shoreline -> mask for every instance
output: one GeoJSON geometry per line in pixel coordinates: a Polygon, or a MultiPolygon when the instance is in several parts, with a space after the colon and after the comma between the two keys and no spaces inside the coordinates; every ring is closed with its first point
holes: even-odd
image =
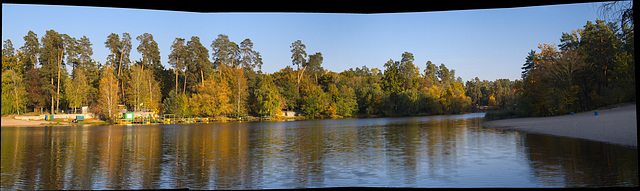
{"type": "Polygon", "coordinates": [[[0,127],[30,127],[53,126],[63,126],[86,125],[92,125],[95,123],[104,122],[100,120],[90,119],[85,120],[88,122],[77,124],[79,123],[71,123],[71,120],[65,121],[60,121],[57,119],[53,121],[39,120],[28,120],[30,121],[19,119],[14,119],[13,116],[4,116],[1,118],[1,122],[0,127]]]}
{"type": "Polygon", "coordinates": [[[637,128],[636,105],[629,105],[600,110],[595,110],[567,115],[547,117],[536,117],[507,119],[484,122],[480,124],[485,127],[535,134],[539,134],[556,136],[596,141],[637,148],[637,128]],[[593,114],[597,111],[598,115],[593,114]]]}
{"type": "MultiPolygon", "coordinates": [[[[28,127],[51,126],[66,126],[89,125],[110,125],[108,124],[97,124],[95,123],[104,122],[103,120],[89,119],[90,123],[73,123],[66,121],[60,121],[59,117],[55,121],[37,120],[31,120],[27,121],[23,119],[14,119],[15,115],[8,115],[1,118],[2,123],[1,123],[0,127],[28,127]]],[[[268,120],[266,121],[273,122],[300,121],[329,120],[344,119],[360,119],[383,118],[410,117],[440,116],[438,115],[417,115],[395,116],[382,116],[370,115],[365,117],[333,117],[305,118],[300,116],[292,117],[279,118],[274,120],[268,120]]],[[[215,118],[212,120],[208,120],[207,124],[208,123],[218,123],[239,122],[260,122],[259,117],[254,117],[250,116],[252,117],[247,117],[248,120],[238,120],[234,118],[229,118],[225,117],[219,118],[215,118]]],[[[472,113],[478,113],[476,112],[465,112],[458,114],[445,114],[448,115],[462,115],[472,113]]],[[[181,124],[200,124],[198,123],[178,123],[181,124]]],[[[110,124],[113,125],[118,125],[116,124],[110,124]]]]}

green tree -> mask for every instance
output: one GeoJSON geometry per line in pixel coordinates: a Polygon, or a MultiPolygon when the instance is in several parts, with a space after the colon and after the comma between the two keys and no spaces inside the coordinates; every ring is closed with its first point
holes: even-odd
{"type": "Polygon", "coordinates": [[[142,55],[141,61],[142,65],[142,69],[148,68],[152,70],[155,75],[158,70],[162,69],[163,67],[160,62],[160,54],[157,42],[153,38],[153,34],[145,33],[135,38],[140,42],[136,50],[142,55]]]}
{"type": "Polygon", "coordinates": [[[343,99],[342,98],[336,84],[333,83],[329,84],[323,98],[324,104],[324,113],[330,116],[334,116],[338,114],[337,111],[337,102],[341,101],[343,99]]]}
{"type": "Polygon", "coordinates": [[[595,24],[589,21],[588,20],[581,35],[580,43],[582,54],[584,56],[585,62],[590,65],[590,70],[595,73],[594,77],[596,78],[597,82],[598,91],[602,91],[602,88],[606,87],[610,72],[613,67],[615,60],[617,40],[613,31],[606,25],[605,21],[597,20],[595,24]]]}
{"type": "Polygon", "coordinates": [[[400,75],[400,67],[399,69],[400,62],[394,61],[390,59],[390,60],[385,63],[384,66],[385,67],[384,76],[382,80],[383,86],[384,91],[394,96],[395,96],[400,93],[403,89],[401,88],[403,87],[402,78],[400,75]]]}
{"type": "MultiPolygon", "coordinates": [[[[86,79],[87,89],[88,92],[84,95],[86,96],[83,100],[83,104],[88,105],[94,102],[96,98],[99,81],[99,67],[95,61],[91,57],[93,54],[92,42],[91,44],[90,39],[84,36],[77,41],[77,53],[79,57],[77,65],[78,66],[74,68],[81,68],[82,72],[86,79]]],[[[76,72],[72,71],[74,74],[74,78],[76,72]]],[[[123,84],[122,80],[119,84],[123,84]]],[[[122,89],[121,92],[125,92],[122,89]]]]}
{"type": "Polygon", "coordinates": [[[536,65],[534,63],[534,59],[536,56],[536,52],[533,50],[531,50],[525,60],[525,63],[521,69],[523,70],[521,76],[524,79],[528,77],[530,73],[531,70],[535,69],[536,65]]]}
{"type": "Polygon", "coordinates": [[[354,116],[358,110],[358,105],[356,96],[355,91],[351,88],[344,85],[340,85],[339,87],[332,83],[328,85],[327,91],[324,96],[327,96],[327,100],[329,107],[324,111],[329,115],[338,115],[346,117],[354,116]]]}
{"type": "Polygon", "coordinates": [[[340,99],[336,100],[337,112],[337,114],[343,116],[348,117],[355,116],[358,111],[359,106],[358,108],[357,98],[354,90],[352,88],[342,85],[344,86],[340,86],[339,90],[340,94],[340,99]]]}
{"type": "Polygon", "coordinates": [[[323,57],[321,52],[316,52],[315,54],[311,55],[309,55],[309,58],[307,66],[310,74],[313,74],[316,84],[318,81],[318,75],[322,75],[324,71],[323,66],[322,68],[323,57]]]}
{"type": "Polygon", "coordinates": [[[476,77],[471,81],[467,81],[465,85],[465,95],[471,98],[472,102],[471,101],[472,106],[476,106],[483,105],[481,102],[481,98],[483,97],[481,90],[480,91],[481,86],[480,81],[478,77],[476,77]]]}
{"type": "Polygon", "coordinates": [[[19,59],[19,54],[21,54],[20,52],[16,53],[12,43],[10,39],[8,39],[3,42],[2,51],[2,71],[9,70],[7,69],[12,69],[21,74],[24,68],[22,60],[19,59]]]}
{"type": "Polygon", "coordinates": [[[111,54],[108,55],[106,64],[111,66],[115,68],[119,71],[120,67],[118,59],[120,58],[121,52],[120,52],[122,48],[121,49],[122,44],[121,44],[119,35],[114,33],[110,33],[112,34],[108,35],[106,40],[104,44],[105,44],[105,48],[109,49],[111,53],[111,54]]]}
{"type": "Polygon", "coordinates": [[[80,55],[80,60],[79,58],[80,66],[83,68],[88,68],[87,64],[91,63],[91,57],[93,54],[92,43],[91,43],[89,38],[85,36],[84,36],[77,42],[78,48],[78,52],[80,55]]]}
{"type": "Polygon", "coordinates": [[[63,33],[63,37],[65,46],[66,64],[72,66],[72,71],[78,66],[80,65],[80,57],[79,52],[80,54],[80,49],[77,38],[71,37],[63,33]]]}
{"type": "Polygon", "coordinates": [[[90,87],[87,81],[86,74],[85,76],[84,71],[80,68],[76,68],[73,72],[73,79],[69,78],[66,78],[67,82],[65,84],[65,100],[69,103],[69,107],[74,109],[74,113],[78,110],[76,109],[80,107],[85,103],[89,93],[90,93],[90,87]]]}
{"type": "Polygon", "coordinates": [[[258,83],[258,87],[254,90],[256,98],[255,107],[255,111],[262,116],[270,116],[275,117],[280,111],[281,100],[280,95],[277,88],[272,79],[269,75],[265,75],[258,83]]]}
{"type": "Polygon", "coordinates": [[[196,84],[203,84],[205,79],[205,74],[209,75],[212,71],[211,67],[211,63],[209,60],[209,54],[207,49],[200,43],[200,39],[196,36],[192,36],[190,40],[187,43],[187,53],[185,81],[184,88],[191,87],[190,92],[196,92],[196,84]]]}
{"type": "Polygon", "coordinates": [[[420,110],[419,106],[419,95],[417,91],[413,89],[409,89],[402,91],[398,96],[398,113],[404,115],[414,115],[420,110]]]}
{"type": "Polygon", "coordinates": [[[166,114],[175,114],[177,118],[178,117],[183,117],[180,112],[180,108],[182,104],[178,99],[179,99],[178,95],[174,89],[169,92],[169,96],[163,100],[163,106],[165,115],[166,114]]]}
{"type": "Polygon", "coordinates": [[[324,98],[324,93],[321,88],[316,85],[311,83],[307,80],[304,80],[300,88],[301,102],[300,106],[303,113],[309,117],[314,118],[319,114],[324,111],[324,103],[323,96],[324,98]]]}
{"type": "Polygon", "coordinates": [[[398,96],[403,90],[403,80],[401,75],[399,69],[400,62],[394,61],[390,59],[384,66],[385,67],[384,76],[382,79],[382,87],[384,91],[388,94],[388,99],[385,105],[387,108],[385,111],[387,115],[394,113],[398,110],[397,104],[398,102],[398,96]]]}
{"type": "Polygon", "coordinates": [[[238,62],[240,55],[239,51],[241,51],[236,43],[229,40],[228,36],[223,34],[219,34],[217,38],[213,41],[211,45],[212,49],[213,68],[218,69],[222,65],[226,65],[230,67],[235,67],[242,63],[238,62]]]}
{"type": "Polygon", "coordinates": [[[403,90],[412,89],[413,89],[417,88],[418,84],[417,83],[418,79],[417,78],[419,74],[419,69],[413,64],[414,58],[413,54],[408,52],[404,52],[401,59],[400,64],[398,67],[403,83],[403,90]]]}
{"type": "Polygon", "coordinates": [[[450,70],[443,64],[441,64],[438,68],[437,72],[436,70],[436,75],[438,79],[439,79],[441,83],[448,84],[451,80],[452,79],[451,70],[450,70]]]}
{"type": "Polygon", "coordinates": [[[275,72],[271,75],[273,78],[275,84],[278,88],[279,92],[284,98],[281,103],[289,111],[293,110],[297,108],[297,101],[300,96],[300,94],[297,88],[296,80],[297,76],[291,67],[287,66],[279,71],[275,72]]]}
{"type": "Polygon", "coordinates": [[[163,104],[165,113],[171,114],[175,114],[178,117],[183,117],[192,116],[191,107],[190,109],[189,102],[189,97],[185,94],[178,94],[174,90],[170,91],[169,96],[163,100],[163,104]]]}
{"type": "Polygon", "coordinates": [[[253,45],[252,41],[248,38],[244,40],[243,40],[240,45],[241,63],[242,63],[241,68],[245,69],[244,68],[253,70],[257,67],[259,71],[260,70],[263,63],[262,58],[259,52],[254,50],[253,49],[253,45]]]}
{"type": "Polygon", "coordinates": [[[27,95],[21,74],[16,72],[14,69],[7,69],[2,72],[2,115],[6,115],[16,113],[19,115],[21,111],[24,112],[26,108],[27,98],[24,96],[27,95]]]}
{"type": "Polygon", "coordinates": [[[40,44],[38,40],[37,33],[36,35],[33,31],[29,31],[27,35],[23,37],[24,41],[25,41],[23,46],[20,49],[24,54],[22,58],[21,59],[24,63],[24,64],[29,66],[33,66],[33,68],[38,68],[37,66],[39,62],[38,61],[38,55],[40,52],[40,44]]]}
{"type": "Polygon", "coordinates": [[[359,111],[360,111],[368,115],[377,115],[382,114],[384,106],[384,102],[387,98],[387,94],[383,90],[378,83],[373,83],[365,86],[361,89],[357,95],[357,103],[359,107],[359,111]]]}
{"type": "MultiPolygon", "coordinates": [[[[122,35],[119,48],[120,48],[120,55],[118,61],[118,76],[122,76],[122,73],[123,69],[128,69],[129,65],[131,62],[129,56],[130,58],[130,53],[132,49],[131,39],[130,34],[125,32],[122,35]]],[[[158,56],[158,61],[159,59],[159,54],[158,56]]]]}
{"type": "Polygon", "coordinates": [[[174,68],[175,76],[175,89],[174,93],[178,91],[178,75],[179,71],[182,72],[185,68],[186,65],[187,49],[185,45],[185,39],[183,38],[175,38],[170,48],[171,49],[171,53],[169,55],[169,64],[174,68]]]}
{"type": "Polygon", "coordinates": [[[48,81],[48,79],[50,83],[43,83],[43,87],[45,90],[45,94],[51,97],[51,108],[50,112],[53,113],[58,111],[60,94],[60,74],[65,64],[63,61],[64,57],[65,41],[64,36],[58,33],[53,30],[48,30],[42,38],[42,49],[41,47],[42,54],[40,57],[40,61],[43,66],[41,70],[43,76],[43,80],[48,81]],[[57,108],[54,111],[54,106],[57,108]]]}
{"type": "Polygon", "coordinates": [[[429,87],[433,85],[437,82],[437,78],[436,73],[438,69],[438,67],[430,61],[427,61],[426,64],[423,77],[424,79],[424,83],[420,85],[422,85],[422,87],[429,87]]]}
{"type": "Polygon", "coordinates": [[[300,91],[300,82],[304,73],[304,70],[307,68],[308,64],[306,61],[307,55],[306,50],[305,52],[306,46],[300,41],[302,40],[297,40],[290,46],[292,55],[291,57],[292,61],[292,65],[297,66],[297,84],[296,86],[298,91],[300,91]],[[301,68],[302,66],[302,70],[300,70],[301,68]]]}

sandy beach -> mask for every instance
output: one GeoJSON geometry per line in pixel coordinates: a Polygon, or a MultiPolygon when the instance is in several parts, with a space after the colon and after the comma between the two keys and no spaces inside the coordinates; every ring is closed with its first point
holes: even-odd
{"type": "Polygon", "coordinates": [[[511,130],[535,134],[542,134],[582,139],[604,142],[626,146],[637,147],[637,129],[636,104],[607,109],[590,111],[588,112],[576,113],[573,115],[568,115],[549,117],[508,119],[483,122],[482,126],[501,129],[511,130]],[[598,115],[594,115],[594,111],[598,111],[598,115]]]}
{"type": "Polygon", "coordinates": [[[43,120],[28,120],[30,121],[22,120],[18,120],[11,117],[6,116],[1,118],[1,127],[18,126],[43,126],[47,124],[48,123],[56,123],[43,120]]]}
{"type": "MultiPolygon", "coordinates": [[[[72,119],[64,119],[63,116],[53,121],[47,121],[43,119],[45,118],[34,120],[35,119],[27,120],[18,118],[17,120],[15,115],[10,115],[8,116],[3,116],[1,119],[1,127],[29,127],[40,126],[53,125],[57,126],[74,125],[81,125],[94,124],[99,123],[104,121],[91,118],[85,118],[85,120],[79,123],[71,123],[72,119]]],[[[27,116],[25,117],[34,117],[39,118],[36,116],[27,116]]],[[[23,119],[25,116],[21,116],[23,119]]]]}

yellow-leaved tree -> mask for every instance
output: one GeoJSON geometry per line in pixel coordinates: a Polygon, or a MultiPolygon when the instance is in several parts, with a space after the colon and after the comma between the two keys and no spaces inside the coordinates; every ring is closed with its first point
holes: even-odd
{"type": "Polygon", "coordinates": [[[106,66],[101,73],[99,88],[99,107],[102,113],[110,123],[114,121],[118,114],[118,109],[119,91],[118,80],[114,74],[114,69],[110,66],[106,66]]]}
{"type": "Polygon", "coordinates": [[[211,79],[207,79],[201,84],[197,85],[196,89],[196,93],[192,94],[192,96],[189,102],[192,110],[195,115],[202,116],[218,116],[231,113],[233,106],[230,102],[229,93],[230,95],[230,89],[225,82],[217,82],[211,79]]]}

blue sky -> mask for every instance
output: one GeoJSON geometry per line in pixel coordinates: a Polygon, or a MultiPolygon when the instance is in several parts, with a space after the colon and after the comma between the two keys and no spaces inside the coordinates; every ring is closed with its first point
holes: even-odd
{"type": "Polygon", "coordinates": [[[238,44],[247,37],[254,43],[254,49],[260,52],[263,58],[263,72],[272,73],[291,64],[290,44],[299,39],[306,45],[308,55],[321,51],[324,57],[323,68],[337,72],[365,65],[369,68],[377,68],[384,70],[383,66],[389,59],[400,60],[402,53],[406,51],[414,54],[414,63],[422,71],[428,59],[439,66],[442,62],[465,81],[478,77],[482,80],[509,79],[519,79],[522,65],[528,52],[541,43],[558,43],[562,32],[569,32],[583,27],[588,20],[593,21],[601,16],[598,12],[599,3],[574,4],[498,9],[403,13],[369,14],[286,13],[205,13],[115,8],[67,6],[2,4],[2,42],[10,38],[16,50],[24,44],[23,38],[30,29],[41,37],[50,29],[79,39],[85,34],[93,44],[94,60],[104,63],[108,54],[103,42],[110,33],[120,34],[127,32],[133,37],[131,60],[139,60],[141,56],[135,49],[139,44],[135,37],[146,32],[152,34],[160,49],[162,63],[168,68],[167,59],[171,44],[176,37],[188,39],[192,36],[199,36],[203,45],[211,51],[211,42],[220,34],[227,34],[230,39],[238,44]]]}

